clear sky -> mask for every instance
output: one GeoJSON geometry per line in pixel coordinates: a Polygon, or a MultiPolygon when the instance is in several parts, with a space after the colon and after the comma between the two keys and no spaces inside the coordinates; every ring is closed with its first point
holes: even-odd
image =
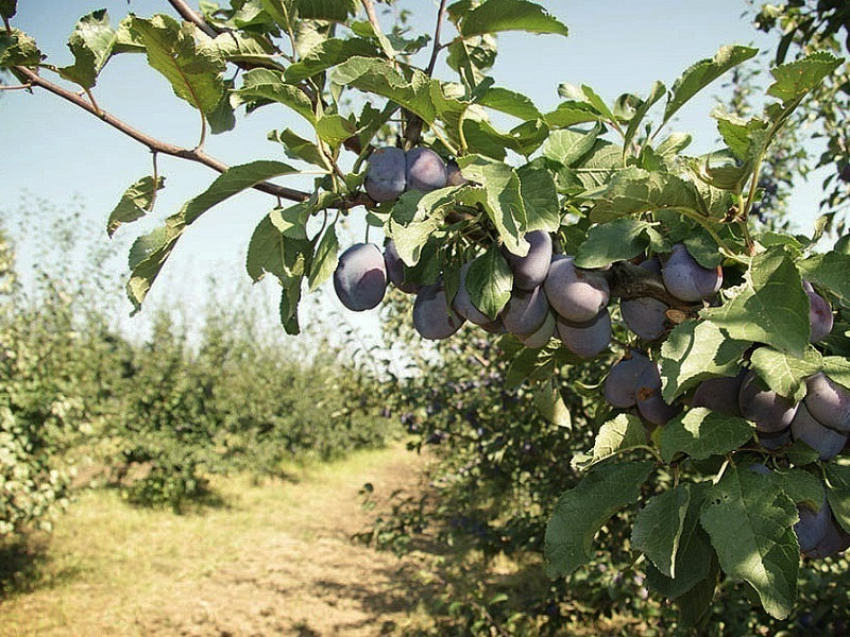
{"type": "MultiPolygon", "coordinates": [[[[555,0],[542,3],[570,28],[570,37],[507,34],[499,37],[500,54],[493,74],[498,84],[530,96],[544,112],[558,105],[558,83],[589,84],[609,102],[625,91],[645,95],[654,80],[661,80],[669,87],[683,70],[701,58],[711,57],[722,44],[752,44],[770,52],[775,41],[757,32],[742,15],[747,7],[744,0],[713,0],[709,2],[684,2],[680,0],[555,0]]],[[[0,97],[0,210],[7,219],[19,216],[23,194],[37,195],[61,207],[80,196],[87,216],[103,229],[107,216],[130,183],[151,172],[150,156],[146,149],[78,109],[45,92],[12,91],[0,97]]],[[[272,198],[251,191],[214,208],[187,232],[148,298],[151,302],[178,305],[193,300],[208,275],[247,277],[242,264],[253,227],[274,205],[272,198]]],[[[145,132],[172,143],[192,147],[198,138],[198,116],[189,106],[174,98],[166,81],[146,66],[142,56],[124,55],[109,61],[94,92],[101,107],[145,132]]],[[[106,6],[114,24],[130,11],[142,16],[172,11],[164,0],[62,0],[20,0],[13,24],[33,35],[54,64],[65,65],[72,61],[65,44],[78,16],[106,6]]],[[[286,160],[278,146],[266,141],[266,132],[295,124],[286,112],[269,107],[241,119],[234,132],[209,138],[206,150],[230,165],[265,157],[286,160]]],[[[162,156],[158,165],[168,181],[158,200],[155,217],[122,229],[117,240],[125,246],[144,229],[150,228],[204,188],[217,176],[209,168],[162,156]]],[[[696,141],[688,152],[701,153],[714,148],[718,135],[709,114],[722,87],[719,81],[681,111],[671,129],[691,133],[696,141]]],[[[435,0],[402,0],[400,6],[412,9],[417,29],[432,30],[436,12],[435,0]]],[[[816,215],[817,195],[808,190],[796,198],[795,218],[800,230],[808,232],[816,215]]],[[[281,181],[287,186],[305,187],[295,178],[281,181]]]]}

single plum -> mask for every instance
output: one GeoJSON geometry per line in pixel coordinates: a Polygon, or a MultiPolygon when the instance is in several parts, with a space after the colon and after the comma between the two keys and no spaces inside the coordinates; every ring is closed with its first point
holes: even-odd
{"type": "Polygon", "coordinates": [[[548,312],[544,321],[539,328],[530,334],[517,337],[527,347],[533,349],[538,349],[547,345],[555,334],[557,321],[554,312],[548,312]]]}
{"type": "Polygon", "coordinates": [[[746,370],[742,370],[736,377],[721,377],[704,380],[697,386],[691,402],[691,407],[704,407],[724,415],[740,417],[742,415],[737,399],[746,370]]]}
{"type": "Polygon", "coordinates": [[[606,307],[599,314],[589,321],[581,323],[576,323],[557,317],[557,332],[560,339],[571,352],[582,358],[590,358],[604,351],[609,345],[612,333],[610,315],[606,307]]]}
{"type": "Polygon", "coordinates": [[[806,382],[807,392],[804,400],[807,408],[814,418],[827,427],[845,433],[850,432],[850,390],[832,380],[822,372],[808,378],[806,382]]]}
{"type": "Polygon", "coordinates": [[[452,303],[452,307],[457,314],[474,324],[481,326],[494,322],[493,320],[479,310],[473,303],[467,288],[467,275],[472,262],[471,261],[464,264],[460,270],[460,280],[458,290],[452,303]]]}
{"type": "Polygon", "coordinates": [[[657,299],[649,297],[638,298],[621,300],[620,306],[622,317],[628,328],[639,337],[648,341],[656,341],[665,334],[667,326],[667,318],[666,313],[669,308],[666,304],[657,299]]]}
{"type": "Polygon", "coordinates": [[[455,187],[465,185],[470,182],[462,175],[459,167],[455,161],[451,160],[446,165],[446,172],[447,176],[446,181],[446,185],[455,187]]]}
{"type": "Polygon", "coordinates": [[[786,429],[791,423],[798,408],[797,404],[775,392],[762,386],[760,379],[754,371],[750,369],[743,378],[738,395],[738,404],[743,417],[755,423],[758,431],[764,433],[775,433],[786,429]]]}
{"type": "Polygon", "coordinates": [[[644,369],[652,361],[644,354],[635,350],[631,350],[626,356],[613,365],[605,381],[604,388],[604,397],[609,404],[616,408],[628,408],[636,405],[636,394],[637,380],[644,369]]]}
{"type": "Polygon", "coordinates": [[[823,537],[812,550],[804,552],[804,555],[809,558],[823,558],[838,554],[846,550],[850,545],[850,536],[836,521],[834,517],[830,516],[825,533],[823,537]]]}
{"type": "Polygon", "coordinates": [[[464,323],[464,319],[457,314],[449,307],[442,281],[435,284],[421,286],[414,302],[413,313],[413,324],[418,333],[424,338],[431,340],[440,340],[445,339],[457,332],[464,323]]]}
{"type": "Polygon", "coordinates": [[[362,311],[374,308],[382,301],[387,287],[387,272],[384,258],[378,246],[370,243],[359,243],[351,246],[340,255],[333,277],[334,288],[339,299],[347,309],[354,311],[362,311]]]}
{"type": "Polygon", "coordinates": [[[406,281],[405,265],[398,252],[395,241],[391,240],[385,245],[384,257],[389,281],[397,288],[403,292],[410,294],[416,293],[421,286],[417,283],[410,281],[406,281]]]}
{"type": "Polygon", "coordinates": [[[654,362],[650,362],[641,372],[636,381],[635,389],[636,405],[641,416],[647,421],[656,425],[662,426],[681,411],[680,405],[667,403],[662,396],[662,382],[658,365],[654,362]]]}
{"type": "Polygon", "coordinates": [[[833,314],[828,302],[816,292],[809,281],[803,280],[803,287],[810,301],[810,320],[811,330],[810,343],[817,343],[827,336],[832,330],[834,321],[833,314]]]}
{"type": "Polygon", "coordinates": [[[801,403],[794,418],[791,423],[791,429],[792,437],[805,443],[819,453],[819,459],[823,461],[830,460],[841,452],[848,440],[848,434],[835,431],[825,426],[812,416],[804,403],[801,403]]]}
{"type": "Polygon", "coordinates": [[[405,152],[401,149],[393,147],[382,147],[374,151],[370,157],[366,174],[365,187],[367,194],[376,202],[387,202],[396,200],[406,189],[406,181],[407,163],[405,152]]]}
{"type": "Polygon", "coordinates": [[[513,287],[526,291],[530,291],[542,285],[547,276],[552,258],[552,238],[547,232],[538,230],[527,233],[525,237],[530,246],[527,256],[521,257],[513,254],[505,249],[505,255],[513,275],[513,287]]]}
{"type": "Polygon", "coordinates": [[[530,291],[514,290],[511,294],[510,298],[501,315],[502,321],[506,329],[513,334],[519,336],[529,335],[539,329],[549,313],[550,308],[542,287],[538,287],[530,291]]]}
{"type": "Polygon", "coordinates": [[[445,187],[447,182],[447,174],[445,164],[438,154],[432,150],[424,147],[416,147],[407,152],[406,161],[406,171],[407,189],[428,192],[445,187]]]}
{"type": "Polygon", "coordinates": [[[797,505],[799,520],[793,528],[797,536],[800,549],[804,553],[813,550],[823,539],[828,529],[831,519],[831,511],[825,499],[825,497],[817,511],[805,504],[801,504],[797,505]]]}
{"type": "Polygon", "coordinates": [[[675,244],[672,253],[662,267],[662,278],[665,286],[672,295],[686,302],[696,302],[713,295],[720,289],[723,281],[723,272],[720,265],[713,269],[704,268],[691,256],[683,244],[675,244]]]}
{"type": "Polygon", "coordinates": [[[544,284],[544,289],[549,302],[558,315],[570,323],[582,323],[594,320],[608,304],[610,296],[609,284],[603,275],[593,271],[581,269],[574,266],[572,257],[559,255],[552,258],[544,284]]]}
{"type": "Polygon", "coordinates": [[[775,433],[768,433],[758,432],[758,441],[761,446],[766,449],[775,451],[791,443],[792,438],[790,427],[775,433]]]}

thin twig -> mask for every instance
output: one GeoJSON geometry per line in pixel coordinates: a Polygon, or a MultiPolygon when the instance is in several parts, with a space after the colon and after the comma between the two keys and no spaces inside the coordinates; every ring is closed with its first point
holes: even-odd
{"type": "Polygon", "coordinates": [[[6,85],[0,84],[0,91],[5,91],[24,90],[33,88],[31,83],[25,83],[27,84],[13,85],[6,85]]]}
{"type": "Polygon", "coordinates": [[[446,9],[447,0],[442,0],[438,11],[437,22],[435,29],[432,53],[428,65],[426,69],[426,73],[429,77],[433,75],[434,70],[440,49],[440,37],[446,9]]]}
{"type": "Polygon", "coordinates": [[[211,37],[214,38],[221,32],[208,23],[202,16],[197,13],[182,0],[167,0],[171,5],[183,19],[193,23],[205,33],[211,37]]]}
{"type": "Polygon", "coordinates": [[[366,11],[368,19],[385,54],[391,61],[394,61],[394,52],[383,32],[372,0],[361,0],[362,3],[366,11]]]}
{"type": "MultiPolygon", "coordinates": [[[[159,140],[141,132],[103,110],[97,110],[88,101],[76,94],[46,80],[27,67],[17,66],[14,71],[27,78],[32,86],[42,88],[68,101],[105,122],[109,125],[148,148],[152,151],[200,163],[220,173],[227,171],[229,166],[198,149],[188,149],[159,140]]],[[[258,190],[291,201],[304,201],[311,197],[309,193],[284,187],[268,182],[261,182],[253,187],[258,190]]],[[[350,207],[357,204],[352,200],[345,207],[350,207]]]]}

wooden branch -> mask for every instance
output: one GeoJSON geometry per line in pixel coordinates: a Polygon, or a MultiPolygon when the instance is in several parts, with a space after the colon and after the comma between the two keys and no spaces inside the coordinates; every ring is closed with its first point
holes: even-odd
{"type": "Polygon", "coordinates": [[[659,300],[673,309],[689,314],[693,313],[702,308],[702,303],[696,304],[685,302],[670,294],[665,287],[660,276],[644,269],[627,261],[619,261],[612,264],[609,270],[603,272],[609,284],[611,296],[623,299],[633,299],[650,297],[659,300]]]}
{"type": "MultiPolygon", "coordinates": [[[[62,98],[98,118],[119,131],[155,152],[184,159],[202,164],[220,173],[226,172],[229,166],[198,149],[189,149],[164,142],[141,132],[101,109],[97,109],[89,102],[78,95],[59,86],[45,79],[27,67],[18,66],[13,69],[27,79],[32,86],[42,88],[62,98]]],[[[285,187],[269,182],[262,182],[254,186],[256,190],[287,200],[301,202],[310,198],[310,193],[285,187]]],[[[342,207],[352,207],[362,202],[355,203],[353,200],[342,207]]]]}
{"type": "Polygon", "coordinates": [[[205,33],[214,39],[221,32],[208,23],[201,15],[196,12],[182,0],[167,0],[178,14],[185,20],[193,23],[205,33]]]}

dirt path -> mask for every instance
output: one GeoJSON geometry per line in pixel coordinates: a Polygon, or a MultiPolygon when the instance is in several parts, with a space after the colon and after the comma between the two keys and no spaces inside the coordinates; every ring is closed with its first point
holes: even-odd
{"type": "Polygon", "coordinates": [[[19,635],[183,635],[187,636],[342,635],[353,637],[396,634],[416,616],[417,588],[430,587],[415,558],[401,559],[351,543],[351,534],[364,530],[370,515],[362,510],[358,492],[366,481],[374,484],[378,494],[388,494],[395,488],[417,489],[422,460],[400,448],[362,454],[341,463],[315,469],[295,483],[278,481],[258,486],[231,480],[219,484],[228,506],[198,515],[174,516],[166,512],[139,511],[122,504],[115,493],[94,492],[81,499],[59,523],[47,551],[46,583],[30,593],[0,603],[0,636],[19,635]]]}

